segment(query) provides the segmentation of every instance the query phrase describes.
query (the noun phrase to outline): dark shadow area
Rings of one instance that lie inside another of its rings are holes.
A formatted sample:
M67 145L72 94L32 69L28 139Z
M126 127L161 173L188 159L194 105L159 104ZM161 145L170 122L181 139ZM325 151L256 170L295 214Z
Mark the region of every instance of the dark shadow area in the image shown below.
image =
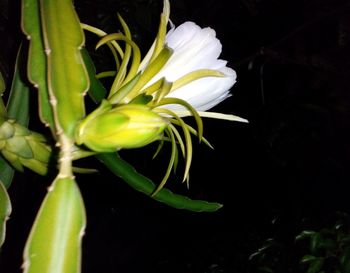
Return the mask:
M173 175L166 185L174 191L192 198L220 202L225 206L216 213L196 213L170 208L134 191L95 160L86 160L84 164L100 169L100 174L78 175L77 180L86 204L88 224L83 245L83 273L111 272L132 273L264 273L249 261L249 257L261 247L267 238L273 238L287 246L294 245L294 237L304 230L317 230L335 225L338 211L350 213L348 193L350 152L350 80L350 2L346 0L259 0L190 0L173 0L171 4L171 18L175 25L191 20L203 27L208 26L214 28L223 45L222 56L237 73L237 82L232 89L232 96L212 110L239 115L249 120L249 124L204 119L204 135L216 149L212 150L203 144L195 144L189 189L182 183L181 162L177 176ZM109 33L118 30L116 12L120 13L129 25L135 40L144 52L149 47L157 30L162 1L140 0L108 0L102 1L78 0L75 4L82 21L100 27ZM22 260L22 249L38 208L49 184L46 178L38 177L28 171L16 177L10 190L14 211L8 225L8 236L0 257L0 272L19 273ZM156 181L160 180L165 171L168 158L166 150L152 161L152 156L157 146L151 145L140 150L121 151L121 155L140 172ZM11 8L9 13L0 11L0 28L4 43L0 47L0 63L10 63L19 28L18 15ZM298 267L298 259L307 252L289 247L289 258L285 260L274 254L282 262L270 272L287 273ZM10 66L2 68L9 79L12 72ZM96 66L108 63L109 59L101 59ZM100 56L100 52L92 53L95 59ZM2 7L10 1L0 1ZM307 272L301 266L298 272ZM93 41L93 37L88 36L88 41Z

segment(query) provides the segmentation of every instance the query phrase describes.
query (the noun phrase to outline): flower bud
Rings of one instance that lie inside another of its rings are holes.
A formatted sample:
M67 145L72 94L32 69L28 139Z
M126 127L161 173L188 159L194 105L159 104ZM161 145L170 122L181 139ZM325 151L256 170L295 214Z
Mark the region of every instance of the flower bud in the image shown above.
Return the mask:
M49 160L51 156L51 147L47 143L45 137L28 129L12 120L6 120L0 127L0 152L2 155L16 170L21 171L26 167L42 175L46 175L48 168Z
M151 111L149 107L143 105L133 104L129 104L113 108L105 101L98 109L86 117L78 127L76 137L77 144L83 144L94 151L101 152L110 152L125 148L138 148L146 145L160 138L163 131L167 125L167 120L156 113Z

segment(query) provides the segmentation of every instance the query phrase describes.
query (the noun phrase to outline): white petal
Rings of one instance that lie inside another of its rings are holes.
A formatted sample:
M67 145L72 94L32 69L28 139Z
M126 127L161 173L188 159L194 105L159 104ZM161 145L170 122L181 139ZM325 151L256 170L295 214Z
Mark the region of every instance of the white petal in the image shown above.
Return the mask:
M163 77L172 82L189 73L199 69L210 69L220 71L226 75L225 77L208 77L199 79L170 92L166 97L173 97L182 99L186 101L199 111L205 111L213 107L225 99L230 96L229 91L236 81L236 74L233 69L226 67L227 61L218 59L222 50L222 46L220 42L216 37L215 31L209 27L205 28L201 28L193 22L185 22L167 34L166 41L167 45L173 49L174 53L162 69L147 85L148 86ZM184 110L182 106L176 105L161 106L173 110Z

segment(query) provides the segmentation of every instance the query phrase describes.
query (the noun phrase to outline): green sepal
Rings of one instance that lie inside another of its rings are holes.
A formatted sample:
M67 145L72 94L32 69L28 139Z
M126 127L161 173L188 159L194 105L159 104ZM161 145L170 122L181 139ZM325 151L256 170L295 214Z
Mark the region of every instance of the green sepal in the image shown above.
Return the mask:
M81 270L81 243L86 221L85 209L81 195L77 185L73 178L62 178L56 177L45 198L37 215L24 250L24 261L23 265L24 273L79 273Z
M140 174L129 164L120 158L120 156L116 153L105 153L96 155L97 158L103 163L116 175L120 177L130 186L136 190L141 192L149 196L156 190L156 185L150 180L144 176ZM211 212L216 211L222 207L222 204L200 200L193 200L185 196L180 195L172 193L170 190L163 188L152 198L169 206L179 209L184 209L196 212Z
M152 102L153 96L144 94L140 94L129 102L131 104L140 104L145 105L149 103L151 100Z
M41 175L46 175L48 170L47 167L47 165L42 163L43 162L39 162L32 159L22 158L18 158L19 162L24 166Z
M139 72L136 76L127 83L124 85L115 93L108 99L109 102L113 104L118 104L122 99L126 97L138 81L141 75Z
M15 129L13 125L12 126L13 120L12 122L8 121L10 122L4 122L4 123L0 125L0 140L6 140L14 136L15 132Z
M4 149L1 151L4 158L9 162L11 162L11 165L18 171L23 172L24 170L24 169L17 155Z
M150 61L151 62L157 57L159 53L163 48L165 44L167 28L167 26L169 19L170 11L170 7L169 0L165 0L163 3L163 11L161 15L160 20L158 32L155 42L154 50L151 58Z
M28 158L29 159L34 157L34 155L27 141L24 137L18 136L14 136L6 141L6 144L5 149L6 149L19 156L24 158Z
M121 21L123 26L125 26L127 31L126 36L120 33L115 33L104 36L98 43L96 46L96 49L103 45L115 40L121 40L126 42L126 48L122 60L122 62L119 68L116 76L112 85L110 92L109 97L113 95L122 85L132 79L137 73L138 68L140 63L140 59L141 55L140 50L136 44L131 40L130 34L124 21L119 17ZM128 74L125 78L127 67L131 54L131 47L133 51L133 57Z
M33 153L34 157L34 159L43 163L48 164L48 163L50 159L51 153L48 146L46 144L36 141L28 141L28 143L32 151L35 151L35 153Z
M145 68L136 84L133 87L128 94L122 101L123 103L127 103L135 97L141 93L143 87L162 69L173 53L173 51L170 47L164 46L164 47L153 61Z

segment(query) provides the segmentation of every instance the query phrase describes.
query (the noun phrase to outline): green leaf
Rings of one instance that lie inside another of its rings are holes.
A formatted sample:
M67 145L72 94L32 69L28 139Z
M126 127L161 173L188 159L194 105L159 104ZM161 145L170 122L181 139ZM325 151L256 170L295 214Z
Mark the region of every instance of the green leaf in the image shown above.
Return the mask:
M345 248L342 255L341 254L339 258L340 266L342 268L342 272L350 272L350 248L349 246Z
M49 95L47 85L46 57L44 51L43 37L42 37L40 17L39 0L22 0L22 29L29 40L29 46L27 70L29 81L39 90L39 115L42 122L50 127L53 132L55 128L52 110L49 101Z
M5 238L6 226L6 222L11 212L11 206L10 199L7 193L6 189L3 184L1 180L0 181L0 248L4 242Z
M107 94L107 90L106 89L103 85L96 77L96 69L92 60L88 52L84 47L81 51L84 62L87 69L88 74L90 82L90 87L88 92L90 96L94 101L96 103L100 102L101 100L105 98Z
M120 158L117 153L108 153L96 155L96 157L110 169L113 173L122 178L125 182L136 190L141 192L149 196L155 191L156 185L150 180L144 176L136 172L136 170L129 164ZM213 203L205 201L199 200L192 200L185 196L179 195L172 193L170 190L162 188L153 198L158 201L162 202L169 206L179 209L184 209L197 212L212 212L219 209L223 206L218 203Z
M0 95L2 95L5 90L6 87L5 82L5 81L1 72L0 70Z
M305 230L303 231L295 237L296 242L297 241L304 240L304 239L312 237L316 232L311 230Z
M21 46L18 53L15 68L14 74L9 97L7 102L6 117L7 118L15 119L17 123L27 127L29 120L29 89L24 80L21 69L24 63L24 53L23 46ZM7 161L0 156L0 179L7 189L9 187L12 181L14 173L14 169L6 162Z
M71 0L42 0L40 3L42 29L43 33L45 50L47 57L48 85L51 101L57 118L56 123L64 132L68 137L73 138L75 127L78 121L84 117L85 113L83 96L89 87L89 81L87 72L81 54L80 50L84 43L84 35L80 25L79 19L75 11Z
M72 178L59 178L58 176L55 180L44 200L35 221L25 247L23 268L25 273L77 273L81 271L81 242L86 222L85 210L82 198L79 190L75 182Z
M311 238L310 245L310 249L311 253L316 254L320 249L324 240L324 239L320 233L315 233Z
M318 257L316 257L313 255L307 255L303 256L300 262L303 263L309 263L313 261L318 259Z
M274 273L274 271L270 268L267 266L260 266L262 267L258 267L259 272L272 273Z
M14 169L7 163L7 161L0 156L0 180L3 185L7 188L9 187L12 181L14 173Z
M310 262L307 272L308 273L321 273L320 271L322 268L324 264L324 258L320 257Z
M21 46L18 51L15 69L9 97L6 108L7 108L7 117L11 119L15 119L17 123L27 127L29 120L29 88L25 82L21 69L23 67L25 59L24 53L23 46Z
M5 81L1 72L1 69L0 72L0 125L2 120L3 121L5 115L6 117L6 109L3 101L1 96L4 92L6 88Z

